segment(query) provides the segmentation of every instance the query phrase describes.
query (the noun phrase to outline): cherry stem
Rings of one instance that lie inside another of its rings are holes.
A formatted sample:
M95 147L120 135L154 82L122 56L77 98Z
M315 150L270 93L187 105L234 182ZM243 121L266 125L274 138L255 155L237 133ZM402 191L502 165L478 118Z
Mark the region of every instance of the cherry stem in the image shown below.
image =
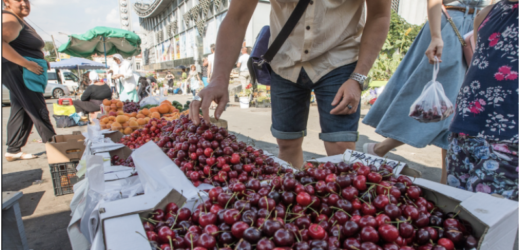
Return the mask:
M351 215L342 209L337 207L331 206L330 208L332 209L339 210L345 213L350 217L353 217Z
M174 249L173 246L171 237L168 237L171 249L173 250Z
M287 222L287 214L288 216L290 206L292 206L292 204L289 204L286 210L286 213L284 218L284 222Z
M144 218L142 217L140 218L151 223L155 225L160 221L149 219L151 218Z
M234 197L236 194L237 193L233 193L233 194L227 202L225 208L226 210L229 203Z

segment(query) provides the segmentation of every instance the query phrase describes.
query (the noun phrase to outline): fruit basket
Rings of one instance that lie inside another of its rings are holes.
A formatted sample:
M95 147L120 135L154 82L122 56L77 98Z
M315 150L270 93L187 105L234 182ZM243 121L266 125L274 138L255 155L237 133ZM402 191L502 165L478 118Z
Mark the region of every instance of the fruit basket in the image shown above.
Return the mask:
M75 192L72 190L74 185L85 177L83 175L80 179L76 175L76 167L79 162L70 162L66 163L49 164L51 174L53 183L54 192L55 196L59 196Z

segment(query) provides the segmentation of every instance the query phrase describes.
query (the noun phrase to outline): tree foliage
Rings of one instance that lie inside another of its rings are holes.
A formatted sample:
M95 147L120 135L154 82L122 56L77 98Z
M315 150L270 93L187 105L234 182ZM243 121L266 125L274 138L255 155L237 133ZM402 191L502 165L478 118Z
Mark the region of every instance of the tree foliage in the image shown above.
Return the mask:
M50 54L50 55L45 56L45 60L52 62L56 61L56 54L54 49L54 45L52 41L45 41L44 51L48 51Z
M393 73L397 68L399 64L409 49L422 27L418 25L414 25L407 22L395 12L392 9L390 28L381 52L379 56L376 60L369 74L369 81L376 80L384 81L389 80Z

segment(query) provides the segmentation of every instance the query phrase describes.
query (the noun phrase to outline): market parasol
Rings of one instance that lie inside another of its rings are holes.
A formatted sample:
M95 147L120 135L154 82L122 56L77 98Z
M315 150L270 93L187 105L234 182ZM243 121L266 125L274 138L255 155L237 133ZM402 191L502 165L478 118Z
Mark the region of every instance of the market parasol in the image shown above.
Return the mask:
M83 34L77 35L70 35L68 41L59 47L58 52L77 57L87 57L96 54L105 54L105 67L106 65L106 56L118 53L125 57L125 58L141 54L141 40L139 36L133 32L121 29L98 26L92 29Z

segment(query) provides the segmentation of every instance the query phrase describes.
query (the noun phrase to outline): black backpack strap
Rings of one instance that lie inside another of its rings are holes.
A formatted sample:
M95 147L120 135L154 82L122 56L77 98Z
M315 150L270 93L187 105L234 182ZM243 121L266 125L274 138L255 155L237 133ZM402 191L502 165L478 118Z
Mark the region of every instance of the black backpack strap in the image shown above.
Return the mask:
M289 18L267 51L262 57L266 62L270 63L281 47L293 30L304 13L311 0L300 0L291 14Z

